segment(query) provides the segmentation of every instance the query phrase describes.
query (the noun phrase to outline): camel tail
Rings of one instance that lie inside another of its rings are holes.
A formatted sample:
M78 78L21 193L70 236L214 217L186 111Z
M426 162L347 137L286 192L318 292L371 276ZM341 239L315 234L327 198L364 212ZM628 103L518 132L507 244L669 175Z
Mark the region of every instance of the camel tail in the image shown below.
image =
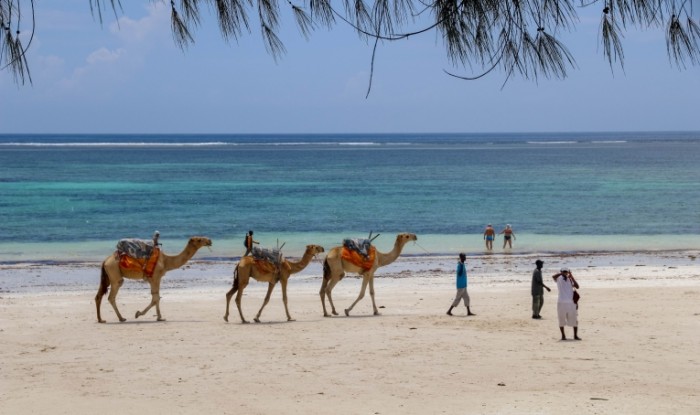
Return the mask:
M325 280L329 280L331 276L331 272L329 264L327 259L325 259L323 265L323 279Z
M238 272L239 272L238 268L238 264L234 269L234 277L232 285L235 290L237 290L239 282Z
M102 266L101 271L100 285L98 289L98 293L102 294L100 295L104 295L107 293L110 283L109 278L106 272L105 267L103 262Z

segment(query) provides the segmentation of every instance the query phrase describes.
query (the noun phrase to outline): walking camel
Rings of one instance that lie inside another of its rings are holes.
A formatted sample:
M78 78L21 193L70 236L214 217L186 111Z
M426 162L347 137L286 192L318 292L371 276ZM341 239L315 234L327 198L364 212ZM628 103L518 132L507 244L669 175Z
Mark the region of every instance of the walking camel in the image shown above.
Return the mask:
M355 301L349 308L344 310L347 317L354 306L364 297L368 284L374 312L374 315L379 315L374 296L375 293L373 284L374 274L378 268L392 263L398 258L407 242L417 240L417 235L409 233L402 233L397 235L393 250L387 253L376 252L374 261L370 268L366 270L342 258L342 246L332 248L326 256L323 267L323 279L320 291L321 302L323 307L324 317L330 317L326 309L325 298L327 295L332 311L332 315L338 315L334 306L331 293L336 284L344 277L346 272L356 273L363 277L362 286L358 297Z
M98 323L106 323L101 317L101 300L111 286L108 299L121 323L127 320L119 312L116 302L116 296L125 278L138 280L143 279L147 280L150 285L152 298L150 304L142 311L136 311L135 318L144 315L154 306L156 307L157 321L164 321L161 315L159 304L160 300L159 290L162 277L169 271L181 267L191 259L201 247L209 247L213 244L208 237L191 237L182 252L174 256L170 256L164 253L160 254L152 276L147 279L143 272L122 270L119 265L120 260L116 253L106 258L102 265L100 285L95 298Z
M268 289L263 303L259 311L254 319L255 323L260 323L260 316L264 308L268 303L272 292L277 282L281 283L284 306L288 321L294 321L290 315L288 310L287 291L287 283L290 276L303 270L317 254L324 252L324 248L317 245L307 245L305 252L300 261L294 262L285 259L281 261L279 269L265 269L256 265L256 260L251 256L243 256L235 268L234 273L233 287L226 293L226 312L223 319L228 322L230 300L237 291L237 293L235 301L239 312L242 323L249 323L244 318L241 307L241 300L243 291L248 284L251 278L261 282L268 282Z

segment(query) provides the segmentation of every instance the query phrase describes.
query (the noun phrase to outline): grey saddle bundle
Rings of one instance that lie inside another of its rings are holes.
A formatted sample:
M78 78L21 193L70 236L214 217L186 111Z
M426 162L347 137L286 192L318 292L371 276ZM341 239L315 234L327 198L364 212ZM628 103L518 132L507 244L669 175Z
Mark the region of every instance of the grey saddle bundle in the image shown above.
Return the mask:
M368 258L371 245L374 239L381 235L377 234L373 238L371 230L368 238L347 238L343 240L343 246L358 253L362 255L366 258Z
M149 259L154 249L153 241L149 241L138 239L123 239L117 242L116 248L119 255L126 255L132 258L139 259Z
M252 256L257 260L263 260L271 263L277 265L281 263L284 258L281 251L281 248L277 249L270 249L258 247L257 246L252 248Z

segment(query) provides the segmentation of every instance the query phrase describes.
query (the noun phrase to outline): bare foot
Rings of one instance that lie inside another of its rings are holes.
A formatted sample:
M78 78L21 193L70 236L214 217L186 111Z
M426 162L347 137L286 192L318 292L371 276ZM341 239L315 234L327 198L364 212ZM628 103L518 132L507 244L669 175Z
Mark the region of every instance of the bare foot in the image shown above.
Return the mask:
M473 313L468 313L467 316L474 316L477 314Z
M577 340L583 340L577 336L575 336L574 339Z

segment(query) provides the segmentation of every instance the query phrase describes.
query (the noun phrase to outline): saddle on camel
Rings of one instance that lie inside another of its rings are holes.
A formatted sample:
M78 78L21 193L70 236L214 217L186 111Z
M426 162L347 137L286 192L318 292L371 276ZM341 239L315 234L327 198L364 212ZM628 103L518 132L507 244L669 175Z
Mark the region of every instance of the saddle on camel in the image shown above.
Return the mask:
M275 249L269 249L253 246L251 253L254 259L254 263L259 272L264 274L269 273L279 273L279 268L284 258L281 252L282 247Z
M341 255L342 259L351 263L356 266L361 268L366 271L372 268L376 255L376 248L371 245L372 241L381 235L379 233L373 237L371 231L367 239L358 238L352 239L344 239Z
M121 240L117 243L115 256L119 261L119 265L120 269L138 272L143 272L145 278L152 278L160 253L159 232L155 231L152 241L130 238Z

